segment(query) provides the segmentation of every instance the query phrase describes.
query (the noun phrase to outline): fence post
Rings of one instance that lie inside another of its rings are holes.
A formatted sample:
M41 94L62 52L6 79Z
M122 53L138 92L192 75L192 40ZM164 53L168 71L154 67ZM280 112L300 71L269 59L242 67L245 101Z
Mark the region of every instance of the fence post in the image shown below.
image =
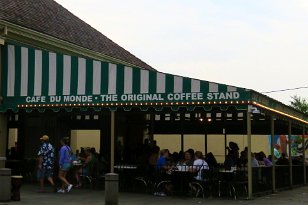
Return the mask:
M6 202L11 200L11 169L5 168L1 168L0 171L0 201L2 202Z
M105 174L105 205L118 205L118 188L119 178L118 174L114 173L109 173Z

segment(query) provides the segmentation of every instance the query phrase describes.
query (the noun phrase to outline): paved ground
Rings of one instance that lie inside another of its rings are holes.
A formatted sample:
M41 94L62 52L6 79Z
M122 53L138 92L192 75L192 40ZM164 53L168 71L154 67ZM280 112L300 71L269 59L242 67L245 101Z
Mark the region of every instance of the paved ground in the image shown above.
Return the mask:
M155 204L164 205L170 204L183 205L188 205L201 204L212 205L228 203L228 205L238 204L243 205L253 205L257 204L268 205L295 205L308 204L308 187L295 188L292 190L288 190L265 196L256 198L252 200L237 200L227 199L207 198L203 199L199 198L179 197L159 197L146 194L119 193L119 205L151 205ZM73 189L71 193L64 194L52 193L51 191L46 193L36 193L36 187L33 185L26 185L22 186L21 201L19 202L0 203L0 205L37 205L76 205L104 205L104 191L91 190L87 189Z

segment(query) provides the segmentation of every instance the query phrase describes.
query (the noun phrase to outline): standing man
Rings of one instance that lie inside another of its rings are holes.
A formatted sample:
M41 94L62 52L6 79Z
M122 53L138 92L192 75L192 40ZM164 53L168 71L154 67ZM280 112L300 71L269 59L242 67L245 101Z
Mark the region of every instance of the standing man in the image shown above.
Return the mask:
M44 181L46 177L51 184L55 192L56 191L57 191L52 176L53 178L54 158L54 147L50 144L48 135L43 135L40 139L42 143L40 147L37 156L38 154L38 164L37 177L39 181L40 189L37 191L40 193L45 192L44 187Z

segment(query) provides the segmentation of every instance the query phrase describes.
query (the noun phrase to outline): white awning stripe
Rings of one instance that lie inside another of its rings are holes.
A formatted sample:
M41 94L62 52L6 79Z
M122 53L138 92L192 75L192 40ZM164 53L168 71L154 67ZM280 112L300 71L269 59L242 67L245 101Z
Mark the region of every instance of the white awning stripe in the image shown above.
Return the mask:
M133 71L131 67L126 67L125 65L124 70L124 94L130 94L132 93L133 77Z
M71 79L71 56L65 55L63 57L63 95L70 95Z
M237 90L237 88L232 86L227 86L227 91L230 92L236 92Z
M179 76L174 76L174 93L182 93L183 91L183 78Z
M163 73L157 73L157 85L156 92L159 93L165 93L165 85L166 75Z
M218 92L218 85L219 84L215 83L210 82L209 85L209 92Z
M7 96L14 96L15 84L15 50L14 46L9 45L8 48L8 68L7 85Z
M199 80L191 79L191 92L200 92L200 81Z
M101 88L100 84L101 86L101 62L99 61L93 61L93 89L92 94L97 95L101 93L101 89L99 88Z
M34 77L34 96L41 96L42 86L42 51L40 50L35 50L35 60Z
M141 72L140 79L141 77L140 82L140 93L148 93L149 91L149 71L147 70L143 70L143 69L139 72Z
M49 76L48 91L48 95L56 95L56 91L57 73L56 65L57 58L55 53L50 52L49 55Z
M77 95L85 95L86 81L86 60L83 58L78 58L78 76L77 91Z
M111 64L110 62L109 66L109 70L108 83L108 94L116 94L116 87L117 81L116 83L117 77L117 66L115 64Z

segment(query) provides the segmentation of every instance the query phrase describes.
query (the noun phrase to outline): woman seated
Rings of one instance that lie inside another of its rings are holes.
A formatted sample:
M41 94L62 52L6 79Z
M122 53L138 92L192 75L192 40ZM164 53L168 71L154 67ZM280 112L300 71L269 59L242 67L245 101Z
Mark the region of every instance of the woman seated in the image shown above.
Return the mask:
M78 170L76 174L77 186L76 184L77 189L79 186L80 188L82 184L81 181L81 176L90 176L93 167L97 161L96 157L92 154L90 148L86 148L84 152L85 152L85 157L83 157L79 156L78 159L81 160L82 164L82 165Z
M202 173L203 170L208 170L209 168L208 164L207 163L203 158L202 152L200 151L196 151L195 154L195 159L193 163L193 165L191 170L194 174L195 172L195 176L194 178L199 181L201 181L203 180Z
M191 155L190 152L186 151L184 154L184 158L177 163L176 168L180 171L189 171L189 166L190 168L193 164L193 160Z

